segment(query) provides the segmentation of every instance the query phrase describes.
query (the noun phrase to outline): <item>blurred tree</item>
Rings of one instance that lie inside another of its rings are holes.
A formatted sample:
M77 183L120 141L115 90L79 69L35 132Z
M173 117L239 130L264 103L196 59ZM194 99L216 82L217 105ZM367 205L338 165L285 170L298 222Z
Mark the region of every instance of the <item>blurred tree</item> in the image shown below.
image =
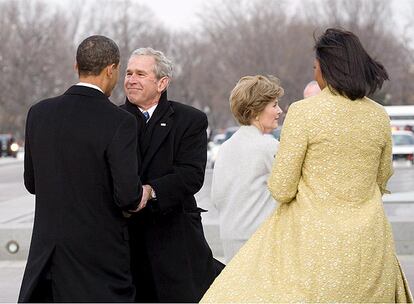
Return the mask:
M0 2L1 38L3 42L0 46L2 77L0 84L1 95L0 104L2 114L0 118L1 132L14 132L21 138L26 113L29 106L42 98L62 92L60 88L73 80L73 71L67 68L69 62L73 62L73 39L68 34L66 24L70 23L62 13L48 6L45 2L24 0L20 1L4 1Z
M289 104L302 98L303 88L313 77L314 43L313 36L321 34L327 27L340 26L355 32L369 52L383 63L389 72L391 80L385 84L383 90L372 97L385 104L414 104L414 54L412 37L407 34L414 26L414 20L409 19L403 33L396 33L390 3L385 0L302 0L292 12L292 4L287 1L239 0L206 3L200 16L201 26L185 31L173 31L165 26L148 7L133 0L64 0L57 2L42 0L0 0L0 68L1 72L0 87L0 132L13 132L22 137L27 109L38 100L63 93L69 86L78 80L74 68L76 47L80 41L92 34L101 34L112 38L119 44L121 52L121 71L119 83L111 98L117 105L124 101L123 77L128 57L134 49L149 46L163 51L174 60L175 66L173 80L169 90L170 98L208 110L211 129L220 128L235 124L229 110L228 100L231 90L242 75L271 74L280 78L285 91L281 104L285 111ZM414 14L414 2L409 6Z

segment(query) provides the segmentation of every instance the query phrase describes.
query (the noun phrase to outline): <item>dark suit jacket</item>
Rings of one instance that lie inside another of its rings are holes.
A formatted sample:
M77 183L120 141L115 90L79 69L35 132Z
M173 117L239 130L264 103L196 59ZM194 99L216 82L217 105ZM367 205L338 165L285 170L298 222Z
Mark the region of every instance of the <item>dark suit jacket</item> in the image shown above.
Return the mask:
M143 116L138 108L127 100L122 107L137 117L139 142L138 153L141 162L140 173L143 184L150 184L156 192L157 200L148 202L147 207L131 218L130 227L133 274L137 289L137 301L146 302L198 302L222 268L222 264L213 259L211 251L205 239L201 221L200 210L197 206L194 196L203 185L206 161L207 138L206 129L208 124L206 114L192 107L168 100L165 92L150 120L145 124Z
M29 192L36 195L36 204L33 233L28 260L20 292L19 302L33 301L32 294L45 272L52 280L54 302L128 302L134 300L135 293L130 270L130 258L127 223L121 211L136 208L141 198L141 188L136 157L137 141L137 127L135 117L113 105L104 94L94 89L81 86L73 86L61 96L42 101L32 107L28 114L26 128L24 182Z

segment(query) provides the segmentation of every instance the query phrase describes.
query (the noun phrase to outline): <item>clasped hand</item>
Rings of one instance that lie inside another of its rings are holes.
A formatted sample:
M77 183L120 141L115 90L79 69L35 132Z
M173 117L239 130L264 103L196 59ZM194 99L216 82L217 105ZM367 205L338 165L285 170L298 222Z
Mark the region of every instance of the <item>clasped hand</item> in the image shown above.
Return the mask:
M142 188L142 197L140 202L138 206L135 210L129 210L129 212L135 213L146 207L148 200L151 198L152 188L150 185L143 185Z

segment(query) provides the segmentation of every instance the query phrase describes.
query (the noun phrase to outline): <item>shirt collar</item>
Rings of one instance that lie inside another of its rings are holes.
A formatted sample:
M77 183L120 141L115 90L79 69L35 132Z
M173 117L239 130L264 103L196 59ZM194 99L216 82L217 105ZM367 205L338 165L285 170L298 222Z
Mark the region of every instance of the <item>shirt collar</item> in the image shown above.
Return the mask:
M89 87L100 91L100 92L104 93L101 88L93 84L82 82L80 82L75 85Z
M151 118L158 104L153 105L151 108L150 108L146 110L143 109L139 107L137 108L142 112L147 111L149 115L149 119Z

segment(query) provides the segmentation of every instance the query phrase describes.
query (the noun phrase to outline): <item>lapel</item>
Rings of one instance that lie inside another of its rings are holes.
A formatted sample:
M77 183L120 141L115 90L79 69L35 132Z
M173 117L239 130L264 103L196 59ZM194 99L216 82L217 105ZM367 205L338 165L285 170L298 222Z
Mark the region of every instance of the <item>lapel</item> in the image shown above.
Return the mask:
M154 155L158 150L160 146L164 141L171 130L173 121L173 116L174 112L171 106L170 100L169 102L165 91L161 96L159 103L151 118L148 122L142 135L141 148L141 155L143 160L142 167L144 173Z

